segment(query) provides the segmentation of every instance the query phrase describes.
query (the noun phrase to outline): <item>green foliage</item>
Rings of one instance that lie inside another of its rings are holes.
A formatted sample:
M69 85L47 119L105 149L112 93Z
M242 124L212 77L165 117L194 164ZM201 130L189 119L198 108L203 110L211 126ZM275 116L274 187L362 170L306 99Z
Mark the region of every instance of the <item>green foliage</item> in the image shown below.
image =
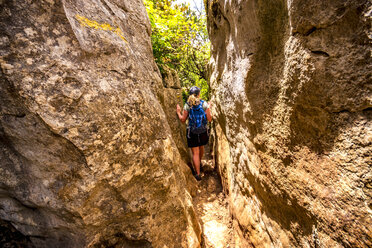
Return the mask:
M192 85L196 85L202 89L201 94L202 99L209 100L209 89L207 81L207 65L210 55L210 44L207 31L206 22L206 14L202 11L192 10L188 5L182 4L175 4L175 0L144 0L145 5L149 16L152 28L152 33L151 37L153 48L153 52L157 65L163 74L163 67L167 66L176 70L180 78L181 84L184 90L183 96Z

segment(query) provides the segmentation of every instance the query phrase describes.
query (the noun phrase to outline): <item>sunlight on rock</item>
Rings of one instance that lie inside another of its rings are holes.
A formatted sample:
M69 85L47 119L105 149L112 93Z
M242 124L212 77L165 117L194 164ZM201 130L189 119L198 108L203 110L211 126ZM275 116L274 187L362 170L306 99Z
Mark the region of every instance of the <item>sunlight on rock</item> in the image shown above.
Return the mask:
M228 229L226 225L217 221L218 220L210 220L212 221L208 221L203 224L204 230L204 234L207 241L206 243L211 245L212 247L219 248L225 248L226 246L227 235Z

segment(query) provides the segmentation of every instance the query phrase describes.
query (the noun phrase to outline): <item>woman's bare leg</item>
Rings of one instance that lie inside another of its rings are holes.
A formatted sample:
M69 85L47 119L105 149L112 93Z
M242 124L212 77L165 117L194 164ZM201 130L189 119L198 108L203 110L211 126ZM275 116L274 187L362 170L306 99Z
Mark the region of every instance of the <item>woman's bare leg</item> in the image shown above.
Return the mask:
M204 146L200 146L199 149L200 164L201 166L201 161L204 154Z
M194 167L195 167L197 175L200 175L200 160L199 151L199 147L192 147L191 150L192 150L193 158Z

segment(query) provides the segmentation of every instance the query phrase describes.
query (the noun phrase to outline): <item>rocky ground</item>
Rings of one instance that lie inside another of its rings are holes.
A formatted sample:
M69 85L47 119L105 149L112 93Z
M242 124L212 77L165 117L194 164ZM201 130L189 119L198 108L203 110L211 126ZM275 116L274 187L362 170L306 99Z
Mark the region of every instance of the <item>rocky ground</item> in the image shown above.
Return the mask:
M198 191L193 201L202 229L202 248L229 248L249 247L243 245L243 242L234 227L232 219L229 211L228 202L223 190L220 178L215 167L215 163L213 162L209 147L206 145L206 153L202 162L203 166L202 173L202 180L198 184Z

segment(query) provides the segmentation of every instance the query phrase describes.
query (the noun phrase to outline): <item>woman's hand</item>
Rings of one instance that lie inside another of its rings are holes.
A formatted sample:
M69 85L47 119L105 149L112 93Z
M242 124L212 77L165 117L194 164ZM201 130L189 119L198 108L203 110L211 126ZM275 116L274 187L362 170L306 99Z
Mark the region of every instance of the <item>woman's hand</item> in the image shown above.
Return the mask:
M180 108L179 104L177 104L177 110L176 110L178 115L179 114L181 113L181 106Z

